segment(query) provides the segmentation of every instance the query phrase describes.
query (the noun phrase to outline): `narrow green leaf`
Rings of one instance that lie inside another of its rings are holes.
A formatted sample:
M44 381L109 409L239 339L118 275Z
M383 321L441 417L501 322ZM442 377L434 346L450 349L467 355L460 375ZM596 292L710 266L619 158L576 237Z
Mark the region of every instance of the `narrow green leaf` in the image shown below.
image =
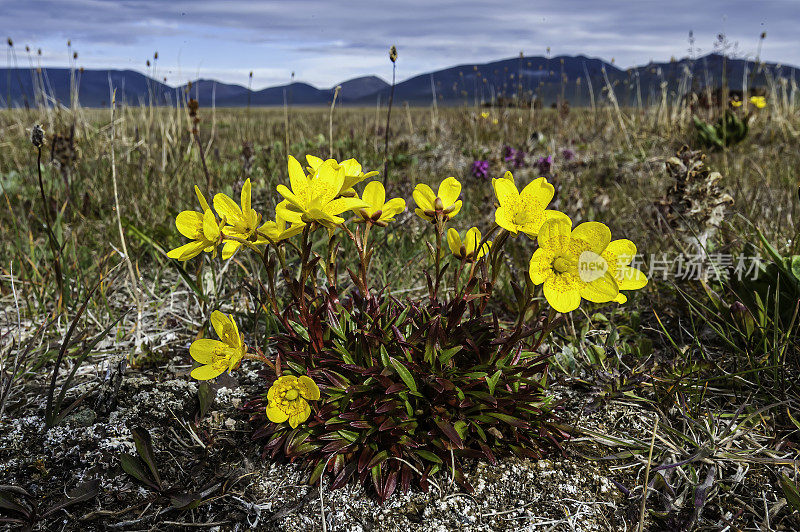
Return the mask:
M413 392L417 392L418 390L415 382L411 373L404 365L393 358L389 357L390 362L408 388Z
M787 501L795 510L800 511L800 492L797 487L785 474L781 474L780 483Z

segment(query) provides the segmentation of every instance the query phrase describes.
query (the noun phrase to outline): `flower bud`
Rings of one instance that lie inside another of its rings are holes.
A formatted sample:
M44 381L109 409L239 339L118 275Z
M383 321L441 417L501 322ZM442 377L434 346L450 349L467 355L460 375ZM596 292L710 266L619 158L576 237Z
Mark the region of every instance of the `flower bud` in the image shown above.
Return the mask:
M438 211L442 211L444 208L443 202L440 197L436 197L434 203L434 210Z
M43 146L44 142L44 131L41 125L37 124L31 129L31 134L30 138L31 142L35 147L39 148Z

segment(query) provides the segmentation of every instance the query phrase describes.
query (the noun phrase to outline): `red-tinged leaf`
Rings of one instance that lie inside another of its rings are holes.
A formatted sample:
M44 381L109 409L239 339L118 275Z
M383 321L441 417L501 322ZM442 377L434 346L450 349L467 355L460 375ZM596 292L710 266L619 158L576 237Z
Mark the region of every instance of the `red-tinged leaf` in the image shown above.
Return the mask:
M379 414L388 412L394 410L398 406L395 400L391 400L389 401L385 401L379 404L377 408L375 408L374 412Z
M331 486L331 489L336 489L341 487L345 485L349 480L352 475L356 470L356 464L351 462L342 469L335 479Z
M437 419L435 422L437 426L446 437L454 444L456 448L463 448L463 442L461 438L458 434L453 425L446 421Z
M335 372L325 369L321 372L328 380L334 386L338 388L345 389L351 384L347 379Z
M484 442L479 441L478 443L482 450L484 455L491 465L496 466L498 465L497 459L488 446Z
M310 485L316 484L321 477L324 470L327 461L323 458L321 458L319 463L315 467L310 476L307 483Z
M395 383L390 386L386 388L385 393L388 394L393 394L407 389L407 386L403 383Z
M412 476L412 472L411 468L407 465L403 463L401 470L400 482L401 492L405 493L409 491Z
M388 459L388 452L384 450L374 455L370 460L367 466L368 468L372 469L377 466L379 466Z
M335 441L330 443L323 447L322 452L327 453L331 453L338 452L351 444L347 440L343 439Z
M358 461L358 473L362 472L368 465L370 461L374 454L374 451L369 447L365 447L362 451Z
M397 427L398 425L394 420L393 418L387 418L377 429L381 432Z
M354 421L349 423L350 426L354 428L361 429L368 429L372 427L372 424L367 421L361 420L357 421Z
M394 470L386 475L386 479L382 487L381 494L381 498L383 502L390 497L394 492L397 486L398 474L398 470Z

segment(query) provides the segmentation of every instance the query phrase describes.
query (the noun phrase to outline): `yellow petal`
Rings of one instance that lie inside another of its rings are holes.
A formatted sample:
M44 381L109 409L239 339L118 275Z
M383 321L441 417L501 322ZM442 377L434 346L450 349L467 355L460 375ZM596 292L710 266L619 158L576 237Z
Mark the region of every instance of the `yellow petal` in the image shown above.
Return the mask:
M249 177L245 182L242 188L240 197L241 203L241 208L244 216L249 222L253 214L251 206L252 201L251 190L251 182Z
M558 312L565 313L573 311L579 307L581 298L578 286L570 276L561 274L550 276L544 281L543 290L546 299L552 308Z
M225 194L219 193L215 195L213 200L215 209L220 216L220 217L225 219L227 223L232 224L243 219L243 214L239 206L229 197Z
M557 217L544 222L537 235L537 240L540 248L544 248L552 251L557 252L565 248L568 244L570 240L571 226L571 220L567 217Z
M203 214L199 212L186 210L179 213L176 218L176 226L179 232L186 237L195 240L202 237L203 218Z
M197 240L186 244L169 251L167 255L169 258L184 261L189 260L200 254L206 246L205 241Z
M279 203L276 207L276 216L291 224L303 224L302 219L302 211L296 209L298 208L288 200Z
M627 302L627 298L621 291L613 301L620 304L623 304Z
M202 229L204 238L209 241L216 242L220 237L220 228L216 218L210 209L204 212Z
M400 198L393 198L387 202L383 205L381 219L386 221L390 221L392 219L398 214L402 212L406 209L406 203L404 199Z
M429 185L423 184L417 184L413 192L412 196L418 208L423 211L428 211L433 210L433 204L436 197ZM424 218L430 220L430 217L422 216Z
M318 157L311 155L306 155L306 159L309 166L315 172L317 168L323 164L324 160ZM294 158L290 156L290 160Z
M200 339L193 342L190 347L190 356L196 361L202 364L210 364L213 360L213 354L217 351L225 348L225 344L221 341L210 339Z
M612 265L612 268L617 268L629 265L637 253L637 249L634 243L626 239L619 239L610 242L603 253L604 258Z
M195 185L194 188L196 195L201 206L201 209L203 212L210 209L210 207L204 196L197 185Z
M458 257L461 257L461 239L459 234L457 230L453 228L449 228L447 234L447 242L450 249L452 253Z
M210 321L215 331L221 340L225 341L230 337L235 326L234 326L230 317L220 311L216 310L211 313Z
M459 200L452 204L453 210L447 215L448 219L452 218L460 212L462 205L462 200Z
M327 214L331 216L334 216L346 211L359 209L367 206L366 202L356 197L357 198L339 198L327 203L322 210Z
M553 275L552 264L555 255L549 250L542 248L538 248L532 255L529 266L529 274L532 282L536 285L540 284L546 281L547 278Z
M516 235L518 231L518 226L513 221L513 215L512 215L509 207L501 206L496 209L495 214L495 220L498 225L504 229Z
M589 301L596 303L603 303L611 301L619 295L619 290L613 277L608 271L603 276L586 284L580 291L580 296Z
M191 371L191 377L197 380L209 380L217 377L223 373L226 369L226 366L203 365L196 368Z
M449 177L440 183L437 196L442 200L444 207L448 207L454 204L460 195L461 189L461 184L455 177ZM451 214L455 215L457 211Z
M320 397L320 391L316 383L312 379L307 376L303 375L298 378L297 384L301 394L305 399L310 400L318 400Z
M555 190L552 184L548 183L546 178L540 177L528 184L522 191L519 196L524 210L529 211L543 211L553 198Z
M309 182L310 189L314 204L320 208L335 198L339 193L344 182L344 168L337 168L329 164L323 164L319 168L314 176Z
M294 195L299 197L300 201L307 200L307 196L309 187L309 180L300 164L293 156L289 156L288 168L291 190ZM312 156L307 156L310 165ZM323 161L319 160L319 165Z
M465 248L468 254L474 254L480 242L482 236L480 232L476 227L471 227L467 232L465 236L464 243Z
M289 419L289 414L280 408L274 403L270 402L266 408L266 412L269 420L274 423L282 423Z
M615 279L618 285L621 290L635 290L644 287L648 281L644 273L637 269L628 266L624 266L617 269Z
M602 253L611 241L611 232L609 228L600 222L591 221L593 222L585 222L576 227L572 232L571 239L585 242L589 246L588 249L598 254Z
M296 428L300 424L304 422L310 417L311 409L308 403L304 401L300 401L299 410L291 415L290 415L289 419L289 423L292 428Z
M415 208L415 214L416 214L421 218L427 221L432 221L432 218L424 214L423 210L419 208Z
M352 158L341 162L340 165L344 168L346 176L351 176L360 177L362 174L362 165L354 158Z
M239 242L234 240L229 240L225 242L221 253L221 257L224 261L230 259L236 251L243 245Z
M365 186L362 196L362 198L368 205L370 215L378 210L382 210L385 202L385 189L383 184L378 181L372 181Z
M502 178L493 180L493 186L496 197L501 206L509 206L517 202L520 195L513 181L509 179Z

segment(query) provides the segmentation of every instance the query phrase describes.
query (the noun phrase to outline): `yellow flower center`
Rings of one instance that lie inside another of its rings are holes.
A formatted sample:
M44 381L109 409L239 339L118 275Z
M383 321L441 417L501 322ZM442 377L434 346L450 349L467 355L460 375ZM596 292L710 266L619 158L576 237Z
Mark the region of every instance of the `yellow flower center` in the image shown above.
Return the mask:
M566 272L569 268L569 261L563 257L557 257L553 263L553 269L558 273L562 273Z
M297 399L299 396L299 392L296 388L291 388L285 392L285 399L289 401L293 401Z

